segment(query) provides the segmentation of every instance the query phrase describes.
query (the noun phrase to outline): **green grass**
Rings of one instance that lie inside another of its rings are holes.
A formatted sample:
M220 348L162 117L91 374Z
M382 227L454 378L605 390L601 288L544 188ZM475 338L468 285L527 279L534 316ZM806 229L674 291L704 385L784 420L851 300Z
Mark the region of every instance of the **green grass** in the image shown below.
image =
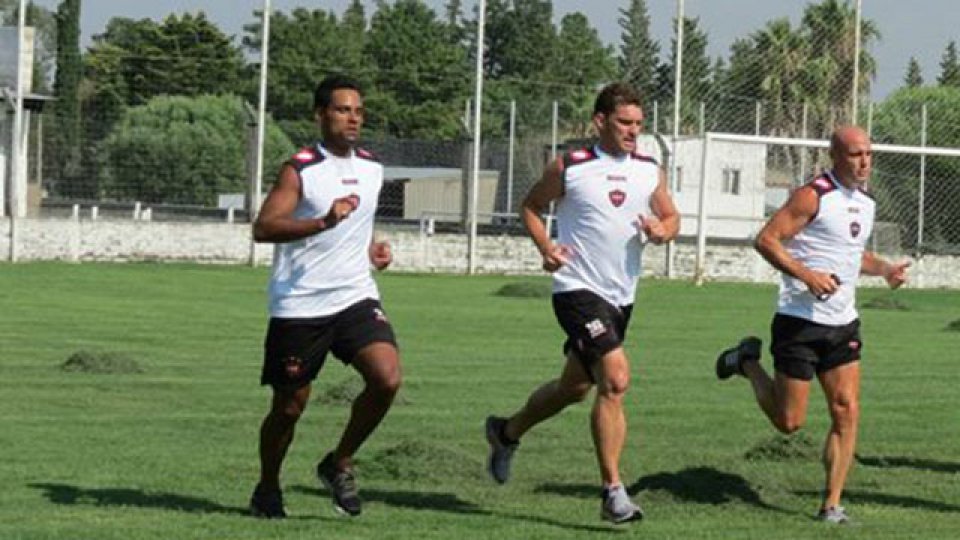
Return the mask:
M401 346L406 380L399 403L358 457L365 514L354 520L337 517L311 475L314 464L338 437L348 410L339 395L350 390L351 371L333 360L325 368L285 465L283 481L291 520L265 523L242 515L257 475L256 437L269 394L258 382L265 315L266 270L237 267L140 264L110 265L25 264L0 266L0 539L340 538L579 538L617 535L648 538L956 538L960 525L960 467L956 352L960 333L945 330L960 314L960 292L903 290L895 293L898 309L864 309L863 401L858 464L849 481L845 504L859 522L854 528L832 529L812 521L823 476L816 455L828 422L819 391L815 391L803 440L780 442L755 407L745 380L717 382L712 374L714 354L748 332L767 338L774 287L712 283L700 289L683 282L644 281L627 341L634 374L626 405L630 431L621 466L629 487L646 509L647 520L627 528L614 528L599 521L598 479L588 432L588 404L573 407L531 432L518 452L510 485L496 487L484 475L483 418L517 408L532 388L559 371L561 336L547 299L496 296L502 286L528 278L384 275L378 279ZM134 363L142 372L101 373L62 369L69 358L79 351ZM886 290L862 290L860 303L890 295Z

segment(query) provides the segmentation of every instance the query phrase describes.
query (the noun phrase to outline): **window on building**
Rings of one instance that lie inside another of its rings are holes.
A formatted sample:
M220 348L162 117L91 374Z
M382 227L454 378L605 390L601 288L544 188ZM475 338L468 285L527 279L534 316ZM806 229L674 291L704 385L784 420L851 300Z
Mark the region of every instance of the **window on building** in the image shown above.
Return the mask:
M722 192L735 195L739 195L741 191L741 173L740 169L727 168L723 169L722 184Z

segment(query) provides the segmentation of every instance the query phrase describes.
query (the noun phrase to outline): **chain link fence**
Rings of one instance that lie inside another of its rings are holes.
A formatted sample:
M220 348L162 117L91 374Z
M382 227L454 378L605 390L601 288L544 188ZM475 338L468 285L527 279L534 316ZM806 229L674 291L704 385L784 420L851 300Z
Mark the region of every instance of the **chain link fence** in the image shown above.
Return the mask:
M553 155L590 141L592 99L600 85L615 78L632 79L645 93L646 132L666 135L674 152L669 164L671 186L684 217L681 242L692 242L699 232L699 191L705 177L709 200L721 205L710 212L705 243L746 243L790 191L828 166L824 142L836 125L855 122L867 128L876 143L900 150L877 152L872 187L878 203L878 225L872 243L885 253L960 255L960 161L950 149L960 147L960 86L910 83L882 99L870 100L880 59L871 52L881 32L870 12L880 8L866 0L861 14L850 1L822 0L744 32L720 55L709 47L711 31L696 16L708 0L688 0L681 36L675 19L650 21L654 28L669 26L648 80L637 79L622 57L620 66L591 77L572 72L563 80L530 77L520 80L501 77L487 65L479 169L478 232L482 235L523 236L517 213L524 197ZM50 61L57 34L56 22L37 17L37 65L30 93L36 96L27 124L27 214L42 218L127 219L162 221L247 221L256 146L256 114L260 13L253 13L241 36L228 36L202 14L179 15L157 22L115 18L83 51L74 95L57 86ZM378 213L382 225L432 234L465 234L472 161L472 81L468 71L452 71L453 60L469 67L473 32L470 13L461 15L457 51L446 64L411 74L386 56L351 72L368 87L366 145L384 161L387 175ZM275 13L277 49L271 49L263 178L267 189L287 156L318 138L310 115L312 86L325 74L345 67L353 45L341 40L327 46L321 37L356 22L350 14L301 9ZM366 14L359 32L369 54L402 3L380 5ZM703 168L706 133L755 137L755 142L712 141L710 171ZM571 42L576 20L566 18L549 31ZM405 91L422 106L408 111L396 104ZM73 95L81 107L77 117L61 104ZM0 138L8 171L12 136ZM299 28L317 41L293 39L287 34ZM9 115L0 115L0 129L8 135L12 127ZM624 2L619 14L625 19L638 2ZM605 51L609 60L625 52L616 44ZM677 45L682 50L679 86L676 80ZM423 19L442 24L443 13ZM659 147L646 140L647 149L656 154Z

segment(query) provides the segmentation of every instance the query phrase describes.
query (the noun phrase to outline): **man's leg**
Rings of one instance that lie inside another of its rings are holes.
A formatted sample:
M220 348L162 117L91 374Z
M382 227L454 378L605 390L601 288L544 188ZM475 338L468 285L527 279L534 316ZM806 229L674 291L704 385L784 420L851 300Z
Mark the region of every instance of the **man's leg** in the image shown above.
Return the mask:
M363 377L365 385L363 390L355 399L352 405L350 417L339 442L331 455L337 468L343 470L351 468L353 456L386 415L401 384L401 370L398 351L394 345L384 342L375 342L359 350L351 364Z
M287 390L274 389L270 410L261 424L259 448L261 467L260 489L266 492L272 492L279 491L279 475L283 459L292 441L295 429L295 425L305 409L311 390L310 384L297 389Z
M593 370L597 384L597 391L591 415L591 428L603 484L607 486L621 484L619 472L619 462L626 435L626 422L623 410L623 397L628 387L630 374L628 360L622 347L618 347L604 355L594 366Z
M826 475L826 487L822 508L838 506L848 472L852 464L855 450L859 413L859 395L860 367L859 362L852 362L819 374L819 378L829 407L832 423L825 442L823 458Z
M795 432L805 423L809 394L809 381L790 377L777 371L772 379L766 372L758 361L743 362L743 371L746 377L750 380L757 403L766 415L774 427L783 433L788 434Z
M589 378L582 364L573 352L569 352L561 376L544 384L532 393L523 407L507 420L502 433L510 440L517 441L531 428L541 422L555 415L568 406L583 400L589 392L593 384Z

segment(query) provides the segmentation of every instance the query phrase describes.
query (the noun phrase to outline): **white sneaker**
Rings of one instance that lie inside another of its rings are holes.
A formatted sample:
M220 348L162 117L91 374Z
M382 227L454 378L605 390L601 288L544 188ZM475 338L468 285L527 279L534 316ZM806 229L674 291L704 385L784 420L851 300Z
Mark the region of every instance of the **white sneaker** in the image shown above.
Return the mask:
M602 519L617 524L643 519L643 512L641 508L631 500L626 490L622 485L618 485L611 488L604 489L602 495L601 515Z

